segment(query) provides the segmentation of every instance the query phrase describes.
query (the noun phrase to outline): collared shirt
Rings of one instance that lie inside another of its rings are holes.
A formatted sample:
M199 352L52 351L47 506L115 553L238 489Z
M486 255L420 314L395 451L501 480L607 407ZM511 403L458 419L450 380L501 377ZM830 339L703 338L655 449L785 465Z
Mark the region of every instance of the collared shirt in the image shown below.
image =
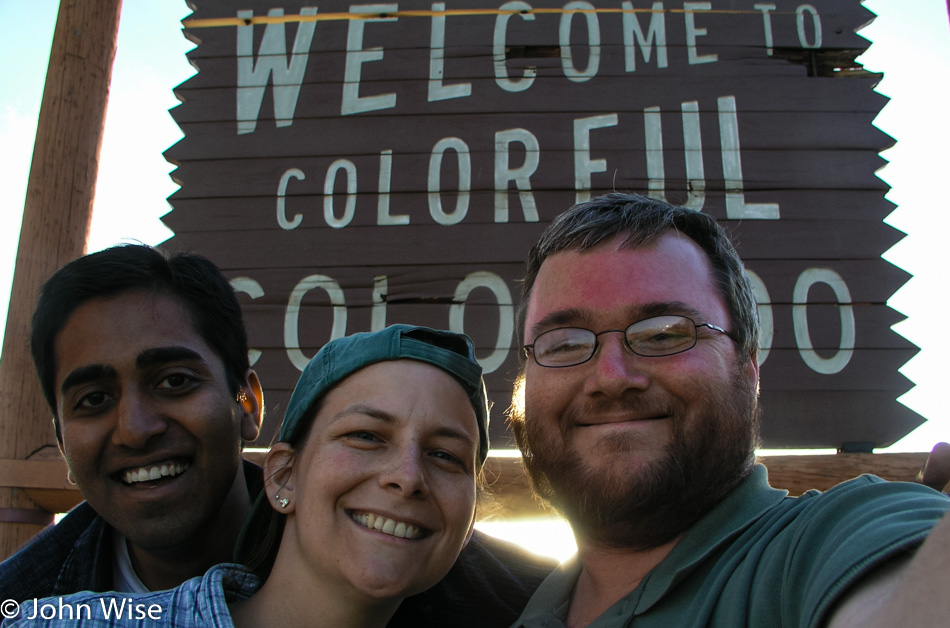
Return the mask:
M750 477L691 528L669 554L632 590L589 625L594 628L697 626L774 628L818 626L841 593L875 566L919 545L943 514L950 510L950 501L944 495L919 485L887 482L870 475L843 483L823 494L813 490L796 499L768 485L766 469L758 464ZM536 591L515 626L529 628L563 628L572 592L582 568L576 557L557 568Z
M174 589L146 594L106 593L85 592L67 596L26 601L21 605L17 616L3 621L2 627L55 625L61 627L103 628L121 626L162 625L171 628L234 628L227 603L248 599L261 586L256 576L241 565L221 564L212 568L203 576L191 579Z
M113 569L112 528L85 502L81 502L58 523L44 530L16 553L0 564L0 599L22 600L67 595L81 591L109 591L114 588ZM244 460L244 473L249 495L256 495L263 486L262 470L255 464Z
M18 601L73 593L84 590L107 590L112 588L111 529L86 502L82 502L56 524L45 529L15 554L0 564L0 597Z
M476 531L447 576L433 588L405 600L389 623L392 628L413 628L451 626L455 628L505 628L515 620L534 591L555 565L553 560L534 555L519 547ZM111 528L84 501L57 524L43 531L26 546L0 565L0 600L11 599L18 601L71 594L81 591L110 591L113 587ZM261 468L245 462L245 473L252 501L262 483Z

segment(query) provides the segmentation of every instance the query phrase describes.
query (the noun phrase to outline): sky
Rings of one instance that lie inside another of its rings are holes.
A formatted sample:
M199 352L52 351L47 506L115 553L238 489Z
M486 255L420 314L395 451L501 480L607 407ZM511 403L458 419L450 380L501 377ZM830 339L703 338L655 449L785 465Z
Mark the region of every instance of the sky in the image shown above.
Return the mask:
M946 356L950 354L950 332L946 321L948 280L939 252L947 248L946 235L950 230L950 208L941 191L945 180L950 131L946 110L950 79L950 25L946 0L866 0L865 5L879 17L860 32L874 43L860 60L869 70L885 74L877 89L892 99L874 122L898 142L882 155L890 162L879 174L892 188L887 197L898 206L886 221L908 235L884 256L914 276L888 303L909 318L894 327L922 350L900 370L917 385L899 400L929 420L893 447L891 451L927 451L939 440L950 440L950 412L944 399L947 377ZM180 20L191 13L183 0L124 0L103 141L88 251L131 240L155 245L172 235L159 218L171 209L165 199L177 189L162 152L183 136L167 111L178 103L171 90L195 72L184 55L193 46L181 34ZM0 89L0 296L0 323L4 323L40 102L59 0L0 0L0 56L4 61L3 83Z

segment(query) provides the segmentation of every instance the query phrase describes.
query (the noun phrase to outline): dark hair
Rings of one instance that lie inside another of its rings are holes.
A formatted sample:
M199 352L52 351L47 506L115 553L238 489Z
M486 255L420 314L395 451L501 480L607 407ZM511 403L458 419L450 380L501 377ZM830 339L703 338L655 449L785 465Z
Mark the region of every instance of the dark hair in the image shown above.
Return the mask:
M266 485L257 497L243 525L239 539L235 546L233 557L234 562L245 565L263 582L270 576L276 558L286 523L286 515L269 507ZM322 407L325 395L315 400L303 415L305 422L302 429L296 430L290 439L285 441L293 451L288 465L296 464L297 456L309 435L314 420ZM273 446L280 434L275 434Z
M55 372L57 367L55 349L56 338L75 310L89 300L114 297L128 291L143 290L167 295L178 300L185 309L195 330L222 361L231 392L237 395L242 388L249 368L247 338L240 307L232 287L216 266L205 257L191 253L168 254L146 245L121 245L81 257L63 266L48 279L41 289L37 306L33 316L30 343L32 356L46 400L56 418ZM57 439L62 442L58 417L54 422Z
M529 254L518 312L518 333L524 333L525 315L532 289L542 264L548 256L569 249L585 251L619 235L625 236L624 247L633 248L649 243L670 230L683 234L693 240L709 257L717 286L728 308L733 328L731 335L747 356L754 357L757 353L759 334L756 298L739 257L725 232L715 219L706 214L635 194L611 193L572 207L551 222Z

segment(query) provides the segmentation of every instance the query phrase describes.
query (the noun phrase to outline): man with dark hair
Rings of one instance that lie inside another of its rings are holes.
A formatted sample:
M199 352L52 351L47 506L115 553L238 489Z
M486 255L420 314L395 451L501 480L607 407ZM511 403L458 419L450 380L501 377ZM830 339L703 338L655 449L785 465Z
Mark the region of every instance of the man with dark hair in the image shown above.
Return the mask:
M0 566L0 598L23 600L85 591L146 591L173 587L219 563L231 562L233 547L251 503L262 487L261 469L241 460L242 442L256 439L262 415L262 394L257 375L248 366L246 334L237 300L227 280L209 260L194 254L165 255L149 246L119 246L77 259L56 272L44 285L33 321L31 348L42 388L52 411L57 440L85 501ZM390 626L508 626L554 564L476 531L449 575L434 588L404 601Z
M228 561L253 492L260 486L259 471L242 463L243 443L257 438L263 412L260 382L248 363L246 334L234 290L213 264L201 256L189 254L165 255L149 246L119 246L79 258L60 269L43 286L32 324L31 350L44 394L52 411L56 440L68 463L70 479L76 483L86 501L0 566L0 589L6 597L17 600L89 590L148 591L172 587L218 563Z
M741 626L900 625L924 625L945 613L939 594L923 595L923 605L912 598L935 584L950 558L950 518L927 540L927 536L950 506L946 496L918 485L887 483L865 476L821 494L812 491L797 499L768 486L765 468L755 464L758 422L758 327L754 293L728 237L711 216L636 195L612 194L573 207L550 224L529 257L519 316L526 354L509 418L535 490L568 518L578 543L578 557L554 571L533 596L516 626ZM928 545L911 560L914 551L926 538Z

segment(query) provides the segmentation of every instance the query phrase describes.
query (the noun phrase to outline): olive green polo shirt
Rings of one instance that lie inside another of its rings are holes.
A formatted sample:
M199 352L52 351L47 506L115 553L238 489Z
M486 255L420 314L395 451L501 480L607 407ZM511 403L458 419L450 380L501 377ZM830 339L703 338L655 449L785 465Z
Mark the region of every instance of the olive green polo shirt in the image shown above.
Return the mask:
M758 464L746 480L688 531L669 555L632 590L589 625L595 628L670 628L703 626L733 628L744 626L762 628L819 626L822 618L842 592L875 566L919 545L943 514L950 509L950 500L943 494L916 484L886 482L874 476L864 476L841 484L824 493L813 490L795 499L768 485L766 468ZM542 583L514 626L529 628L563 628L571 593L582 567L575 557L561 565Z

